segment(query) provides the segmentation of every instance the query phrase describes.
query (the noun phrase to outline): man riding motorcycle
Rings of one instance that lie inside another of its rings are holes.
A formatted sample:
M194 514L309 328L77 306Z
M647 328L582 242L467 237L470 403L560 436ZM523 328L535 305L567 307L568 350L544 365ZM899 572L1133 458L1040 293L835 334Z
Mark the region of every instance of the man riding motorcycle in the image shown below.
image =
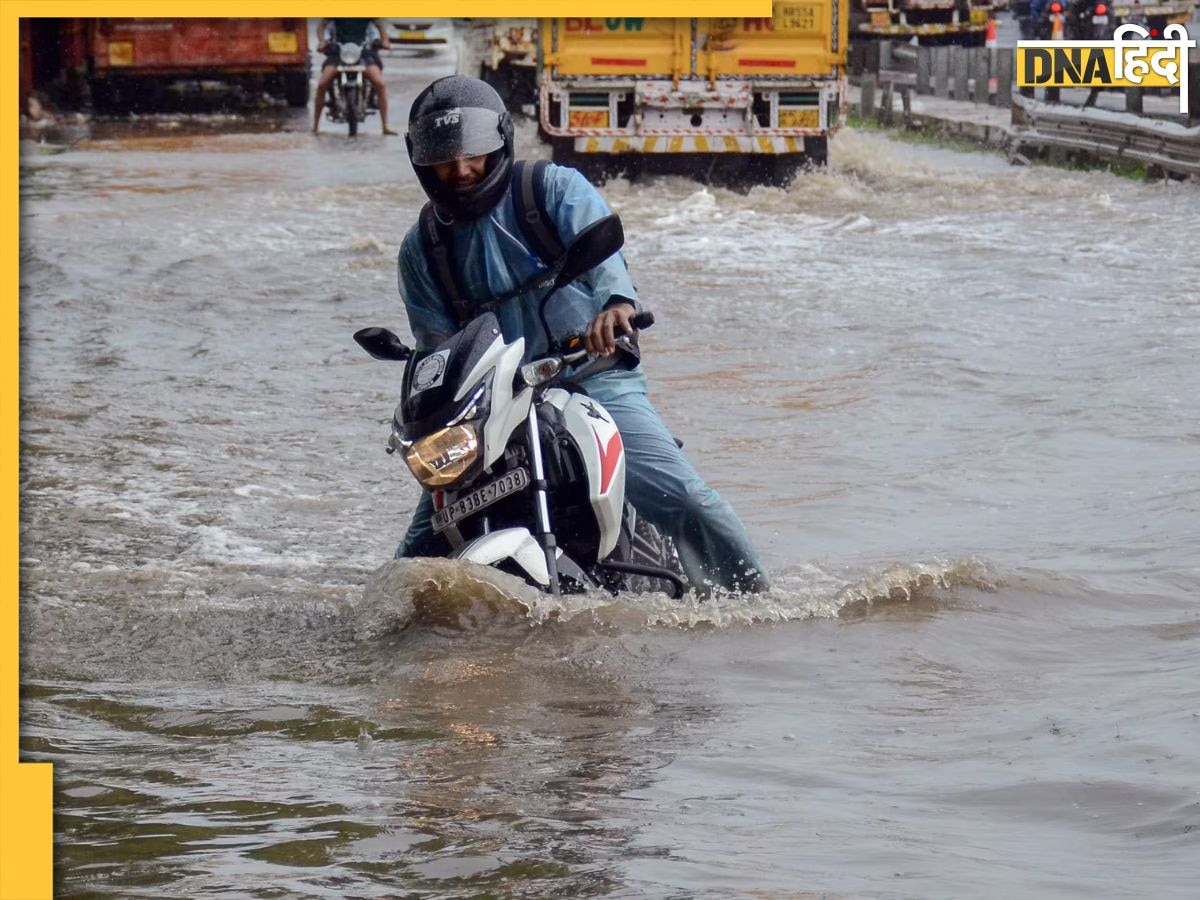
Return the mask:
M499 95L487 83L460 75L436 80L416 97L410 111L406 140L411 163L440 223L452 233L451 264L465 294L477 305L515 289L544 267L522 237L510 190L514 164L513 123ZM590 376L581 386L614 417L626 450L626 495L642 515L673 540L685 573L695 589L765 590L769 581L742 525L728 504L696 473L649 402L642 369L617 369ZM587 351L604 356L614 352L617 332L634 333L630 320L641 309L623 257L617 254L598 266L585 278L564 287L546 313L555 341L575 332L585 334ZM427 242L419 223L406 233L399 256L399 287L419 350L434 347L462 327L454 305L435 281ZM546 210L563 243L610 211L594 187L574 169L550 165L543 172ZM551 352L538 315L538 296L531 291L496 309L505 340L525 339L525 362ZM396 557L445 555L445 545L431 528L432 498L424 493Z
M335 49L342 43L353 43L363 47L363 62L367 65L364 74L374 87L384 135L397 135L388 127L386 87L382 75L382 62L376 50L368 44L368 35L372 24L377 31L382 49L390 49L391 45L381 21L377 19L353 18L327 18L321 20L317 30L319 41L318 52L325 52L326 56L316 88L312 132L318 132L327 92L337 73L338 57ZM331 22L333 31L332 41L327 39L326 34Z

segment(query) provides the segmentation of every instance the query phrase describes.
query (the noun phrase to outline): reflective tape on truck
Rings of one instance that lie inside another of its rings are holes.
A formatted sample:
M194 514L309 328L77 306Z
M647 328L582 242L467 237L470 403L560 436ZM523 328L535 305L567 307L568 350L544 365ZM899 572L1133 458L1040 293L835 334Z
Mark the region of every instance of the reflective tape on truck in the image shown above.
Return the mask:
M746 154L773 155L802 153L804 149L804 136L724 136L617 136L577 137L574 142L574 148L577 153L598 154L641 153L648 154L680 154L691 153L714 154ZM817 135L822 132L815 128L811 134Z

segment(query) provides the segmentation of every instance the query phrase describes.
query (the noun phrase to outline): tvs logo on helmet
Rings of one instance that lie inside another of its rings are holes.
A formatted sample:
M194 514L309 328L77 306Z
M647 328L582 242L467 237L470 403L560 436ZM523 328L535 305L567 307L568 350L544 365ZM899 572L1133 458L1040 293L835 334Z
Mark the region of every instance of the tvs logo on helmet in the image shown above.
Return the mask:
M445 113L435 118L434 123L434 127L440 127L459 124L461 117L461 108L455 108L446 111Z

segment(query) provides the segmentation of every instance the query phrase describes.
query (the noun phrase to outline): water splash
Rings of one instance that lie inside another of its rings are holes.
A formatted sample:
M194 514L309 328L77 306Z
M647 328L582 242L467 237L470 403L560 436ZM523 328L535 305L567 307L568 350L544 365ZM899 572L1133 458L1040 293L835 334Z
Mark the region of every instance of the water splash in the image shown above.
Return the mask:
M840 616L844 618L866 617L875 612L901 609L907 612L922 612L946 608L949 592L962 588L990 592L998 590L1002 582L986 563L974 558L943 561L896 563L881 573L868 576L843 588L837 595L836 602Z
M870 573L849 584L814 566L804 566L779 575L771 590L762 594L723 594L703 599L693 596L676 601L661 593L613 596L602 591L554 597L537 590L519 578L485 567L443 558L389 561L373 573L355 610L357 639L370 640L414 626L437 627L474 631L514 626L565 625L579 630L612 629L626 632L642 628L723 628L809 619L863 616L884 607L907 607L918 612L931 604L940 609L951 604L943 594L960 588L994 591L1000 583L985 564L975 559L898 563L879 573Z

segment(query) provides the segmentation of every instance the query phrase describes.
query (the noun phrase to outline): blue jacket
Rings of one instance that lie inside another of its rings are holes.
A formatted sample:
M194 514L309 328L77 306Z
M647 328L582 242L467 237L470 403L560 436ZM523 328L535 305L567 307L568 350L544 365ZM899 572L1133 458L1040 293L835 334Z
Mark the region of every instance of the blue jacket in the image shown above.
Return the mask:
M483 301L508 293L545 268L522 240L510 191L487 216L453 225L453 257L467 298ZM431 273L419 225L414 225L404 237L399 256L398 283L418 349L431 349L458 330L457 321L442 298ZM575 282L561 289L547 306L547 317L555 342L573 332L585 332L588 324L615 295L632 300L638 308L637 295L622 254L616 254ZM550 164L544 170L546 209L565 245L585 226L609 213L609 208L594 187L577 170ZM525 337L525 362L546 355L549 349L537 312L542 293L525 292L496 310L506 341ZM611 391L646 390L641 368L632 372L616 371L599 376Z

